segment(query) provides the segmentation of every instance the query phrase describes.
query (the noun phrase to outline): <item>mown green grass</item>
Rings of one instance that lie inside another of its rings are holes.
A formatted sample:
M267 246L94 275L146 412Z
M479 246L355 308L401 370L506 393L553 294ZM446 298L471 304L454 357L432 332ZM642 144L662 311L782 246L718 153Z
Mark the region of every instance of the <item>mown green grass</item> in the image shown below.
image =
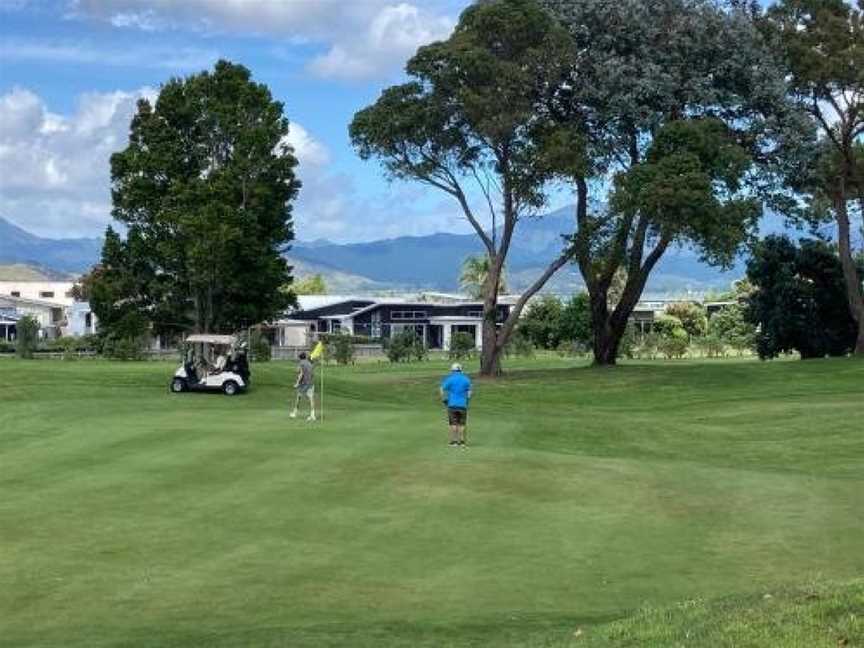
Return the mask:
M637 610L738 595L743 610L761 595L805 582L850 582L864 571L864 363L848 360L809 362L652 362L599 371L556 359L515 363L501 382L479 382L470 421L471 450L450 451L435 387L445 365L327 367L326 421L312 425L286 417L294 368L281 362L255 366L253 390L241 397L167 393L170 364L0 360L0 646L483 646L621 645L614 632L658 626L643 615L624 625ZM836 632L845 632L851 645L864 642L860 626L826 618L816 624L821 643L787 644L837 646ZM712 641L648 634L638 645L712 645ZM861 606L860 588L847 598Z

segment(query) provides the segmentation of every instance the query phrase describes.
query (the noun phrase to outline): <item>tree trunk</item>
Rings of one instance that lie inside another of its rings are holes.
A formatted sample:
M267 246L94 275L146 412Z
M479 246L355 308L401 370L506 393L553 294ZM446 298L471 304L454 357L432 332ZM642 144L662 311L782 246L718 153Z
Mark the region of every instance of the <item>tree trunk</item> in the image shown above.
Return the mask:
M864 355L864 292L861 285L861 279L858 274L856 264L852 254L849 218L845 192L841 190L835 198L835 215L838 226L838 238L839 254L845 282L849 308L858 330L854 355Z
M498 343L497 321L498 299L498 282L500 274L500 267L497 259L490 259L489 270L484 288L485 298L484 296L483 319L481 326L481 337L482 341L480 375L484 377L495 377L501 374L501 367L500 358L501 348Z
M592 348L594 357L593 364L597 366L610 366L616 364L618 346L621 338L615 339L614 332L610 319L608 307L608 294L606 290L599 289L589 293L591 311L593 342Z

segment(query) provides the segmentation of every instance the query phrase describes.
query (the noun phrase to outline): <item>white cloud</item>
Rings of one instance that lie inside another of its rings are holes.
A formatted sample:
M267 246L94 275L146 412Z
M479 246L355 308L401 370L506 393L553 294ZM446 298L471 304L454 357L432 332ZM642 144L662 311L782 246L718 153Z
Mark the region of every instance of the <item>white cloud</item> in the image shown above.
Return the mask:
M265 36L286 41L291 44L308 43L324 45L326 51L312 60L308 67L317 76L347 79L365 78L388 74L401 67L418 46L448 36L455 23L452 16L453 0L424 0L415 4L385 0L328 1L324 0L186 0L179 2L172 0L72 0L70 14L79 18L100 20L119 28L131 28L149 31L173 29L199 32Z
M395 61L404 62L423 44L446 38L453 28L454 22L448 17L433 15L407 3L383 7L373 19L361 36L338 42L325 54L310 62L310 69L316 74L323 77L354 79L374 76L378 71L388 69Z
M30 90L18 87L0 96L0 215L37 234L54 238L74 236L99 236L110 221L110 155L128 144L128 128L139 97L155 101L158 92L149 86L130 92L86 93L78 97L76 110L70 115L61 115L50 112L43 99ZM350 179L333 174L327 169L331 159L330 151L300 124L292 122L286 140L294 149L300 163L298 173L304 184L298 208L300 219L322 224L327 231L344 232L349 218L348 206L351 190Z
M304 127L297 123L291 122L288 136L285 138L287 143L292 146L299 161L302 168L306 166L316 167L317 168L322 167L330 162L330 153L326 146L312 137Z
M156 90L146 87L132 92L87 93L79 97L76 112L67 116L51 113L38 95L24 88L15 88L0 97L0 214L33 232L52 237L98 235L110 219L109 156L126 145L128 126L139 97L155 98Z
M0 58L6 62L19 61L55 62L118 67L141 67L174 70L197 70L210 67L219 58L216 51L194 47L177 48L153 46L131 46L120 48L112 48L101 45L97 46L88 42L72 41L26 39L10 37L0 40Z

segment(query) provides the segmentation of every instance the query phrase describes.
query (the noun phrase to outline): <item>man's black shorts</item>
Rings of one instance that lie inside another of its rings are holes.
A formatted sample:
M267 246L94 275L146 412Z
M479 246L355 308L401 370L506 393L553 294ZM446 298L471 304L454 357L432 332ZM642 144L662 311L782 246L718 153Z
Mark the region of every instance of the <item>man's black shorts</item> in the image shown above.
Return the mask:
M467 422L467 410L464 408L456 408L450 407L448 410L448 418L450 426L464 426Z

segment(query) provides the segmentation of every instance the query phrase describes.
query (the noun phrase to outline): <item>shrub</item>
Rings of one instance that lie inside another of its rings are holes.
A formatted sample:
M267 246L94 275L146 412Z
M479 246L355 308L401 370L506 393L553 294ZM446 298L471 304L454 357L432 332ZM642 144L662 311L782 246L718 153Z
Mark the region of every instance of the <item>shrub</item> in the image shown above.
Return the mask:
M667 359L677 359L685 356L689 347L689 337L686 331L682 328L676 328L669 334L661 336L658 348L665 355Z
M405 329L392 335L387 342L386 347L387 357L390 362L407 362L412 358L416 341L416 335L413 331Z
M510 337L505 348L505 353L507 356L526 357L533 357L535 352L535 347L531 339L518 327Z
M670 337L676 329L683 329L683 325L680 319L674 316L665 314L660 314L655 318L653 326L655 332L661 337Z
M550 295L545 295L532 302L519 322L523 332L537 348L556 349L561 340L562 330L562 320L563 306L558 298Z
M634 349L634 355L641 359L655 359L657 355L660 342L660 337L655 333L648 333L641 338Z
M456 332L451 337L448 352L449 358L455 360L463 360L472 357L476 350L475 336L465 332Z
M415 337L414 342L410 349L411 358L416 361L423 361L427 359L428 355L428 349L421 339Z
M19 358L31 359L38 344L39 323L34 317L27 315L17 321L16 330L17 330L16 339L16 353Z
M624 334L619 342L618 353L618 357L624 357L630 359L634 357L638 339L635 326L631 323L629 323L626 328Z
M354 345L382 344L383 340L379 337L372 337L360 335L351 335L347 333L324 333L319 334L318 339L322 341L327 345L336 338L349 338Z
M677 318L688 335L692 337L697 337L705 335L708 330L708 321L704 307L690 302L681 302L670 304L666 309L666 314Z
M694 342L704 355L710 358L718 358L726 355L726 345L720 337L714 334L709 334L695 339Z
M708 327L709 335L719 339L740 354L754 348L756 337L756 327L746 319L746 308L738 304L732 304L724 307L714 314L709 321Z
M250 336L249 347L251 358L254 362L269 362L272 357L271 346L266 336L259 329L253 329Z
M128 361L145 359L147 346L146 339L142 336L137 337L108 337L104 340L103 347L103 354L112 359Z
M582 292L572 297L562 310L560 320L560 339L565 340L571 340L589 348L593 343L590 299L587 293Z
M343 335L334 335L329 337L326 343L327 355L335 359L337 364L344 365L353 364L355 353L354 338L350 335L347 334Z

